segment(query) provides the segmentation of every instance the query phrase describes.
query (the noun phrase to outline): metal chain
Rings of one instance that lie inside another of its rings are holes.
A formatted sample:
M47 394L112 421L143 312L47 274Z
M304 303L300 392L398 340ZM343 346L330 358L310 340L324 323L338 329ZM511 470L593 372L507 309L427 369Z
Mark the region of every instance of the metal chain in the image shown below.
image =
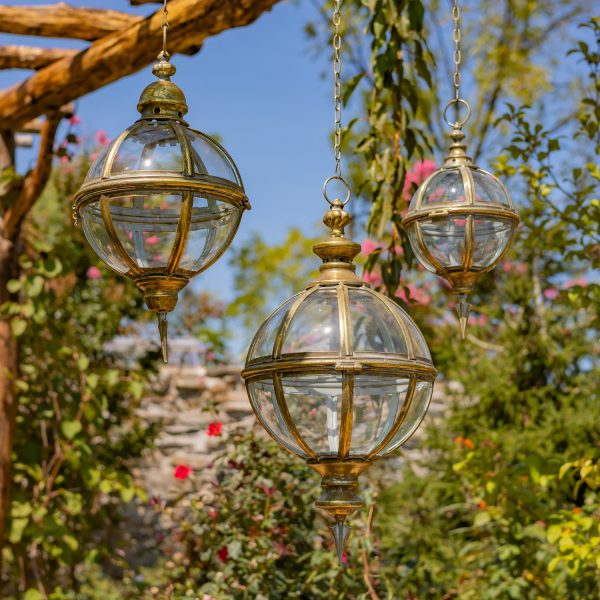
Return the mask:
M340 0L334 0L333 24L334 28L333 42L334 57L333 62L334 84L334 143L335 175L341 178L341 63L340 52L342 40L340 32L341 15L340 12Z
M455 101L459 101L460 95L461 73L460 74L461 56L461 50L460 46L461 40L460 17L460 9L458 5L458 0L452 0L452 17L454 25L453 33L454 49L453 60L455 67L453 76L454 96Z
M169 54L167 50L167 32L169 28L168 17L167 0L164 0L163 5L163 13L162 34L163 42L161 56L163 58L168 58Z

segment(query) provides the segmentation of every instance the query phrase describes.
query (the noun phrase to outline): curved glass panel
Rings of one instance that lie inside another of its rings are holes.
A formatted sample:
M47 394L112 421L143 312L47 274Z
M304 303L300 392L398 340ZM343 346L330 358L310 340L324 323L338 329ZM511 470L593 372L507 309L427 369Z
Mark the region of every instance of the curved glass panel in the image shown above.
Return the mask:
M407 355L407 349L405 337L396 320L383 300L379 299L376 294L367 289L348 288L353 344L353 351L358 352L380 352Z
M398 448L405 443L418 427L423 419L426 413L431 399L433 384L426 381L417 381L414 394L405 416L403 422L391 442L383 450L378 453L378 457L388 453ZM394 421L399 417L402 411L406 410L406 407L399 406L399 412L395 417Z
M423 253L421 246L417 238L416 231L416 225L413 221L413 223L409 224L406 229L411 247L419 263L423 265L426 269L433 273L437 272L436 268L432 265Z
M465 233L466 217L449 217L442 219L421 222L421 227L423 242L428 249L434 259L438 261L444 268L459 267L463 264L465 248Z
M483 171L475 169L471 169L474 185L474 197L476 203L494 203L503 205L509 207L510 205L509 199L501 185L493 175Z
M282 349L282 354L306 352L340 352L340 321L336 287L326 287L318 289L306 298L300 305L292 320L288 329Z
M166 266L172 251L179 219L182 199L180 194L153 192L152 191L110 198L110 212L117 236L121 244L129 256L142 268L162 268Z
M479 217L474 217L474 245L472 265L476 267L489 268L495 265L509 244L512 236L514 225L512 221L495 217L483 216Z
M212 262L220 253L226 245L236 229L241 218L241 210L231 204L215 199L194 195L192 213L189 231L185 249L179 268L184 270L199 271Z
M247 358L247 362L260 357L271 356L275 342L277 331L283 319L287 313L293 302L297 298L299 294L297 294L278 307L270 317L263 323L252 342Z
M113 144L112 143L104 146L100 151L98 155L92 164L89 170L85 180L89 180L98 178L102 176L102 172L106 161L106 157L109 151Z
M195 174L216 176L232 182L240 186L242 185L235 168L230 159L219 146L214 143L211 139L200 132L185 127L185 134L190 141L192 149L192 156Z
M120 273L124 273L128 271L128 267L121 257L116 251L113 242L108 235L102 217L100 206L100 201L95 201L85 206L81 211L83 230L87 240L100 258L110 267L114 270Z
M289 432L287 427L278 410L276 400L273 383L271 379L267 379L248 383L247 387L250 400L256 412L260 415L265 426L269 434L279 443L300 456L305 457L304 453L299 447Z
M351 451L351 455L367 455L377 446L390 431L399 413L399 407L403 405L409 385L409 379L393 377L358 375L355 380L353 410L353 421Z
M421 205L423 208L440 203L448 203L465 204L467 201L461 173L458 169L442 170L434 175L429 182L423 194ZM414 197L408 210L413 210L416 203L416 197Z
M431 355L424 337L410 315L394 302L392 309L402 320L406 326L415 347L415 358L423 358L431 362Z
M136 125L122 142L115 157L111 170L111 174L115 174L132 171L163 170L178 172L183 172L182 148L172 125L169 121L142 121Z
M282 376L283 389L289 413L298 432L311 449L321 456L338 455L342 386L342 374L306 374L298 375L292 374Z

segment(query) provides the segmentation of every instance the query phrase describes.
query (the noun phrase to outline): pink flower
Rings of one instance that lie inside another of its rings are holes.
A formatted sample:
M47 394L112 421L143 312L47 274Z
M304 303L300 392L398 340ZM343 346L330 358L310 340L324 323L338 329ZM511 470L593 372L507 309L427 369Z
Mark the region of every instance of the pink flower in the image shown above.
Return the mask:
M217 421L209 424L206 431L206 434L211 437L217 437L221 436L222 430L222 423Z
M341 558L341 562L344 564L347 564L349 559L348 555L347 553L343 553Z
M213 521L214 519L215 521L219 514L217 510L213 508L209 508L207 512L208 512L208 515Z
M87 271L86 275L88 279L93 280L97 280L101 278L101 271L95 266L90 266Z
M146 243L151 246L158 244L159 242L160 241L158 236L151 236L145 239Z
M418 186L424 182L436 169L436 164L431 160L417 161L413 166L413 169L406 174L403 190L403 195L406 200L411 200L412 192L413 185Z
M214 600L216 599L212 596L208 594L204 593L202 599L203 600Z
M70 157L67 155L63 155L65 156L61 156L60 161L61 163L65 164L70 162Z
M552 300L556 299L559 295L559 291L555 288L553 287L545 290L544 290L543 294L544 298L549 299L547 300Z
M209 361L214 361L216 358L216 354L212 351L208 351L206 355L206 360Z
M90 155L90 159L92 162L96 160L100 153L98 152L94 152Z
M588 285L588 283L587 279L583 278L577 278L568 281L563 284L563 289L568 289L573 287L578 286L584 287Z
M469 323L473 325L483 326L487 325L488 321L488 317L485 315L477 315L471 314L469 317Z
M219 560L223 562L227 562L228 558L228 550L227 546L223 546L223 547L219 549L217 553L217 557Z
M174 471L174 478L178 480L184 480L188 478L192 472L192 468L187 465L179 464L181 465L177 465Z
M380 273L376 271L370 272L363 272L363 280L376 288L384 282Z
M417 287L411 283L406 286L409 292L408 298L406 294L404 287L400 287L396 293L396 296L400 298L405 302L413 304L428 305L432 299L430 295L421 287Z
M106 146L110 141L105 130L101 129L96 132L95 137L97 143L103 146Z
M508 272L512 271L513 267L513 263L510 261L506 261L502 263L501 268L503 272Z
M77 115L72 115L68 122L72 125L77 125L81 123L81 120L79 116Z
M381 244L375 242L369 239L367 239L362 242L361 247L361 251L363 255L367 256L371 254L382 247Z
M520 274L523 274L527 272L527 265L524 263L518 263L516 268L516 272Z

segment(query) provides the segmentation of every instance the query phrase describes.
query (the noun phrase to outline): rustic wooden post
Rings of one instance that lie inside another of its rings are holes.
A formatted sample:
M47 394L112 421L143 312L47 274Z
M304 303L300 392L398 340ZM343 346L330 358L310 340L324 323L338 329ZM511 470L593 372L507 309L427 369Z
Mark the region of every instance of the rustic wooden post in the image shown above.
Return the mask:
M16 408L15 379L18 366L17 354L18 350L16 340L12 335L10 323L7 319L0 319L0 573L2 566L2 549L5 537L5 530L10 500L11 456ZM11 298L7 288L8 281L17 275L18 266L17 253L13 251L15 240L7 239L4 234L4 218L0 223L0 305ZM6 131L0 131L0 173L14 167L14 133ZM0 599L3 592L0 588ZM2 194L0 200L5 200Z

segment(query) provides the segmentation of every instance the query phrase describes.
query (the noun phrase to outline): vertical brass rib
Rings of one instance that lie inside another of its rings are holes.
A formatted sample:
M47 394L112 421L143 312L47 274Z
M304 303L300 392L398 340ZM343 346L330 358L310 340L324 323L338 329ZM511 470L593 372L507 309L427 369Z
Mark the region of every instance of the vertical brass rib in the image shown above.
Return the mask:
M338 456L341 458L347 458L350 451L352 436L353 414L353 401L354 393L355 375L352 370L344 370L342 376L342 398L340 422L339 443Z
M172 274L176 272L183 257L189 235L192 215L194 195L193 192L187 191L182 192L182 200L176 234L167 266L167 273Z
M116 138L111 147L107 155L103 168L101 176L103 179L108 178L111 174L114 161L122 143L126 137L130 134L135 127L135 123L133 126L125 130Z
M290 414L287 406L280 373L273 373L273 380L275 395L277 406L289 432L292 436L300 448L311 458L316 459L317 455L305 441L298 431Z
M350 307L348 289L346 285L339 283L336 287L337 294L339 318L340 336L340 347L342 356L351 356L353 352L353 336L350 315Z
M466 219L464 243L464 253L462 257L462 271L468 271L471 269L474 249L474 228L473 215L468 215ZM467 204L471 205L475 204L475 186L471 171L468 167L461 166L460 171L467 200Z
M411 374L409 381L409 385L404 402L397 416L393 425L388 432L369 454L367 458L371 459L378 455L377 454L385 449L387 445L389 445L404 422L413 400L416 387L416 378Z
M126 274L130 277L134 277L141 274L142 271L134 260L129 255L119 240L118 235L114 226L110 209L110 199L106 196L101 196L100 203L102 217L106 231L115 251L126 264L129 268L129 270Z

